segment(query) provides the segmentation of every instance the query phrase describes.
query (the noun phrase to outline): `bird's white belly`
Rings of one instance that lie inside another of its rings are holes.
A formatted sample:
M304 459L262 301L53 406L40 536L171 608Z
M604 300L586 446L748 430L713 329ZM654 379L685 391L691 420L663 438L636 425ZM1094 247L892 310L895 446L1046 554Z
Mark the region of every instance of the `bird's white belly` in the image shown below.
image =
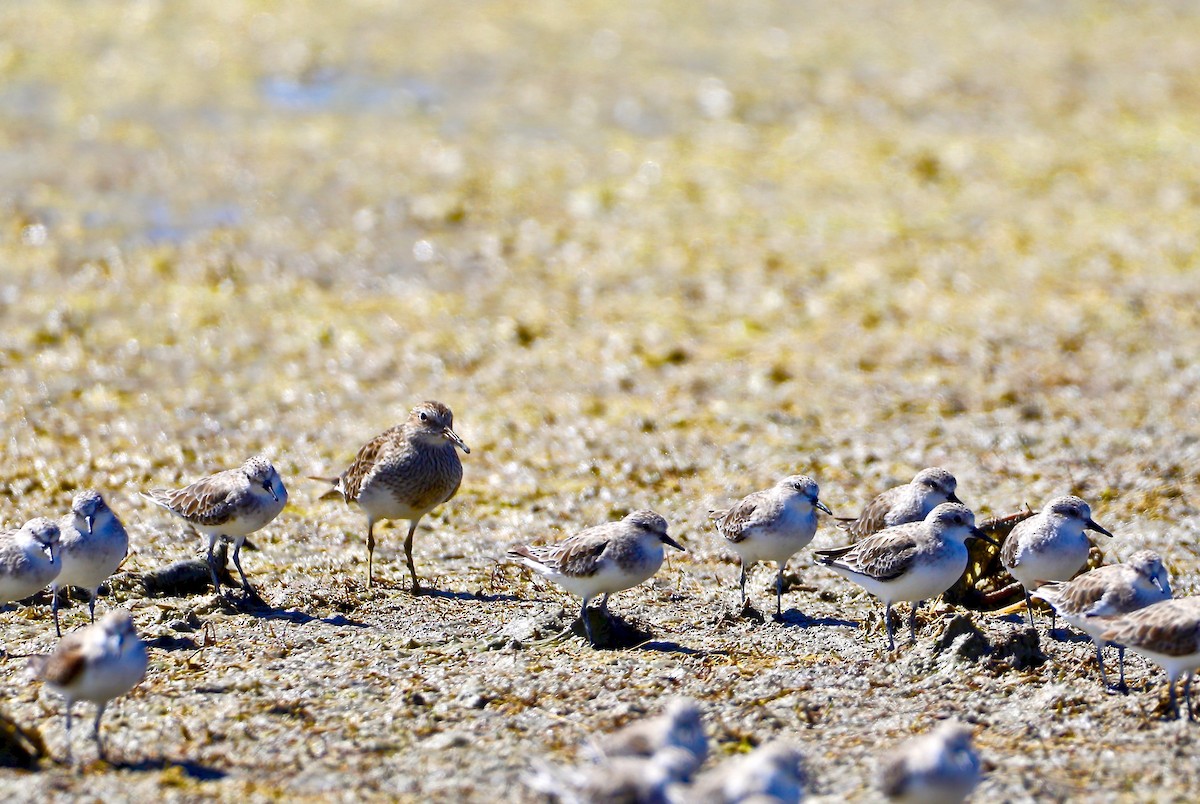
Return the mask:
M368 483L361 489L356 502L373 520L388 519L386 520L399 519L412 520L424 514L425 510L416 510L398 498L394 491L382 483Z
M75 586L90 590L96 589L113 573L126 554L127 546L119 541L106 546L90 545L77 550L63 551L62 558L62 570L55 581L58 586Z
M1200 670L1200 650L1186 655L1169 655L1139 647L1131 647L1130 649L1150 659L1161 666L1171 679L1177 679L1185 673Z
M205 526L198 524L193 524L194 529L207 536L224 536L236 539L240 539L259 530L272 521L282 511L286 504L287 498L285 493L278 501L272 499L267 503L263 503L233 517L220 525Z
M16 574L8 575L0 575L0 605L29 597L50 584L61 571L61 559L56 556L54 561L43 560L36 565L23 565Z
M59 688L60 693L74 700L84 700L97 703L105 702L126 693L144 678L148 663L146 653L123 657L120 661L108 661L89 666L74 683L65 688Z
M1069 581L1083 567L1087 560L1089 549L1089 541L1084 538L1078 541L1051 543L1040 549L1027 549L1018 556L1019 562L1015 567L1010 568L1010 573L1028 589L1035 588L1040 582L1053 581Z
M604 561L593 575L583 577L562 575L552 576L557 583L570 592L581 597L615 593L636 586L654 575L661 566L663 558L661 552L656 562L649 556L633 566L623 568L613 561Z
M750 564L760 561L774 561L782 563L811 542L816 532L816 524L814 520L811 524L801 522L770 528L756 528L749 531L743 540L736 542L729 542L729 546L741 557L743 564Z
M836 565L830 566L847 578L862 586L874 595L888 602L914 602L928 599L944 593L961 577L966 568L968 554L964 546L961 551L957 551L936 561L917 561L900 577L886 581L873 578Z

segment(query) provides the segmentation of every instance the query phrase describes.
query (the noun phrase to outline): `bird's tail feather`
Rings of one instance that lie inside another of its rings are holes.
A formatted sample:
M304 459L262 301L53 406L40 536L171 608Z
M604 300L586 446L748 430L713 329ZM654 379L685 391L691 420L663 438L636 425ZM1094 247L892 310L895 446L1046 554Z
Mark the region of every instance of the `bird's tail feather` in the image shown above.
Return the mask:
M331 488L322 494L318 499L323 500L337 498L344 498L344 493L341 488L341 477L306 476L308 479L322 482L330 484Z
M148 492L139 492L140 496L155 505L170 511L170 505L167 496L167 489L152 489Z
M817 563L828 565L850 552L854 545L845 547L818 551L813 552Z

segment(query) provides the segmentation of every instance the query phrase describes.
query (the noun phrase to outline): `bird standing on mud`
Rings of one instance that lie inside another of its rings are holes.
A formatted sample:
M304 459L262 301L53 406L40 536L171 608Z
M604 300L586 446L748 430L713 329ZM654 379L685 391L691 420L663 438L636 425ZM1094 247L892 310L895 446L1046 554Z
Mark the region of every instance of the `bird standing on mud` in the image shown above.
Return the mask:
M436 401L425 401L413 408L405 422L377 435L361 447L351 465L339 477L309 477L332 484L333 488L321 498L338 495L348 503L355 502L367 514L367 547L368 551L367 588L373 585L374 524L381 519L406 519L410 523L404 547L414 595L420 590L412 554L413 538L420 519L432 510L453 497L460 486L463 470L456 448L469 455L470 449L453 429L453 412L445 405Z

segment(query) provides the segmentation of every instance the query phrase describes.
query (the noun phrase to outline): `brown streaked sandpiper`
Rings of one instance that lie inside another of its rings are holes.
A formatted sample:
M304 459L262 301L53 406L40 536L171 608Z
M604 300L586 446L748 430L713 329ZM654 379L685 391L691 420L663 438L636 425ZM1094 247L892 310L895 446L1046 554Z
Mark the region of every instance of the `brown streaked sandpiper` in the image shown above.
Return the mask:
M1102 639L1128 648L1150 659L1161 666L1168 675L1169 706L1173 714L1178 717L1179 713L1175 687L1179 677L1186 673L1187 677L1183 689L1189 720L1193 717L1190 690L1192 678L1200 666L1200 597L1190 596L1161 601L1133 612L1109 618L1096 618L1103 622Z
M353 462L340 476L333 478L310 476L334 486L325 496L337 493L347 502L355 502L367 514L368 589L373 583L374 524L380 520L405 519L410 523L404 547L414 595L420 590L412 554L413 538L420 519L436 507L453 498L460 486L463 470L456 448L468 455L471 451L453 429L453 412L441 402L425 401L413 408L405 422L377 435L360 448Z
M148 666L147 648L137 634L129 611L118 609L109 612L98 623L66 635L51 654L34 658L31 662L35 675L66 700L66 754L69 762L71 754L71 709L79 699L97 704L94 737L101 759L105 756L100 730L101 719L109 702L126 693L143 680Z
M879 780L880 790L889 800L911 804L958 804L970 795L981 779L981 761L972 743L972 730L954 721L948 721L929 733L912 739L899 747L883 766Z

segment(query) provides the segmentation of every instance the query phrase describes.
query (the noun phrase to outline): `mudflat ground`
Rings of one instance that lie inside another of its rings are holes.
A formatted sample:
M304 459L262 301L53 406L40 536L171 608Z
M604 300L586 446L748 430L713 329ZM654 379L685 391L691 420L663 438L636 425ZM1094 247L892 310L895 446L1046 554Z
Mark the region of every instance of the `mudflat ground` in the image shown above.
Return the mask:
M159 3L123 3L11 2L0 13L0 523L65 512L74 489L99 488L129 528L134 551L99 609L127 605L152 648L147 681L111 707L105 728L115 764L98 763L81 727L75 747L81 770L46 761L36 773L0 770L0 797L165 800L530 800L519 780L535 757L570 763L580 742L685 693L701 701L718 758L781 737L805 751L815 795L869 801L880 752L950 714L973 724L990 769L976 800L1193 801L1200 797L1199 724L1159 719L1162 674L1133 657L1128 697L1103 694L1088 641L1063 631L1031 652L1017 617L971 613L994 653L977 659L937 647L956 610L936 605L924 616L918 644L887 655L874 601L800 553L782 623L734 617L737 571L705 513L794 471L813 475L836 514L852 514L876 492L931 464L949 468L981 518L1076 492L1117 537L1100 545L1111 562L1147 546L1164 555L1179 595L1200 587L1200 363L1200 12L1187 3L637 3ZM415 549L420 573L438 592L414 598L406 590L402 525L381 531L374 590L365 589L365 519L303 476L341 470L361 444L427 397L448 403L471 450L459 496L423 521ZM206 596L145 598L135 575L193 555L199 544L136 491L180 484L265 451L288 482L292 501L243 561L269 606L231 609ZM649 583L613 598L613 611L649 635L635 648L593 651L578 638L546 640L571 622L576 601L498 560L513 541L550 541L642 506L660 511L686 547ZM45 606L0 610L0 708L64 753L60 702L24 676L25 656L55 645ZM752 575L754 602L770 611L770 568ZM843 544L843 534L824 523L813 547Z

